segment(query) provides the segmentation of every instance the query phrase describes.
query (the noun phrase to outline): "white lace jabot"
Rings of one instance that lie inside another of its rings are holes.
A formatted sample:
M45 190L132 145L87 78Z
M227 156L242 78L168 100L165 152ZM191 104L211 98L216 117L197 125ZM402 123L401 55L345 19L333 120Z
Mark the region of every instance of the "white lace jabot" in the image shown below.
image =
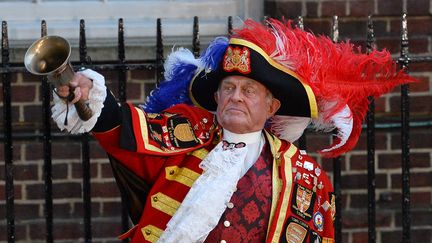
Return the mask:
M226 209L227 205L236 189L238 181L257 160L261 151L265 141L261 131L247 134L237 134L224 130L223 133L223 139L231 143L245 142L246 146L241 148L229 149L223 150L221 141L204 159L200 165L204 172L194 183L178 209L169 222L166 229L157 242L204 242L210 231L215 228L220 218Z
M255 163L259 156L262 150L265 141L264 136L262 131L255 132L243 134L239 134L231 132L224 128L223 133L223 140L233 143L237 143L242 142L246 143L248 148L248 152L246 156L244 167L242 171L242 176L248 171L251 166Z

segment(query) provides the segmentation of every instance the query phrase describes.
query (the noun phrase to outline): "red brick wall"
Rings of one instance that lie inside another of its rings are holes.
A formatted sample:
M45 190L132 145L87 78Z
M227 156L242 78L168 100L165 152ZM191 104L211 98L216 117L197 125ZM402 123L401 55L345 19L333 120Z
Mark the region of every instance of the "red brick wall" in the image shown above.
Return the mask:
M432 22L429 0L379 0L363 1L335 0L331 1L295 0L265 0L265 15L269 17L293 19L303 15L305 29L318 34L331 35L333 16L337 15L339 19L339 33L341 41L348 39L365 49L367 14L373 14L376 42L378 49L387 48L396 58L400 51L401 12L406 9L408 20L409 55L422 56L432 56ZM401 185L401 137L399 129L377 130L376 137L376 205L377 209L376 218L377 242L402 242ZM411 242L432 242L432 126L422 128L411 128L411 237ZM342 157L342 207L343 242L368 242L367 216L367 167L366 134L363 134L355 149ZM420 79L420 83L410 86L410 112L412 121L432 121L432 63L409 64L410 73ZM400 112L400 88L376 101L377 122L399 122ZM307 141L309 151L313 152L329 144L330 138L322 135L310 134ZM318 159L330 174L332 174L332 160Z

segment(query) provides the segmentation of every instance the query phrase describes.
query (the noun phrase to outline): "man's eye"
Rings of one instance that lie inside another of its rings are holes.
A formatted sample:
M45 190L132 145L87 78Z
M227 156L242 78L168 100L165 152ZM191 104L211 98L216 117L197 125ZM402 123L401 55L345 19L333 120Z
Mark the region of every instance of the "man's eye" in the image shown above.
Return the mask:
M233 87L231 86L225 86L223 89L223 90L228 91L234 90L233 89Z
M244 91L248 94L254 94L255 93L255 89L251 88L248 88Z

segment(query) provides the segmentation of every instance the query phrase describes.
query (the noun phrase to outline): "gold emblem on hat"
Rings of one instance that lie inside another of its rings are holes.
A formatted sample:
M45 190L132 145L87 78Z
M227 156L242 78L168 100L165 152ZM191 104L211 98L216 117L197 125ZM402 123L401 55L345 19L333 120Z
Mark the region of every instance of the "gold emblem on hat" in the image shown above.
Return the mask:
M244 47L241 50L239 47L235 47L229 46L224 57L223 69L228 72L237 71L244 74L247 74L251 72L250 63L250 52L248 48Z

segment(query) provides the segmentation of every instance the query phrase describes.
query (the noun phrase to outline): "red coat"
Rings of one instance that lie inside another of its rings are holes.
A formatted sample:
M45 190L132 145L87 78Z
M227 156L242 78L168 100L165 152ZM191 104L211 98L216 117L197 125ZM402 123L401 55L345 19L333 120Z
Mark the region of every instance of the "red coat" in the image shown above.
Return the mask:
M122 124L108 131L102 132L93 132L95 137L107 152L111 156L123 166L135 177L149 185L149 190L142 208L138 211L141 215L136 225L120 238L130 237L133 242L155 242L165 229L167 223L175 212L188 192L194 181L199 177L202 172L198 165L207 154L220 141L221 131L215 120L213 114L199 108L187 106L182 104L170 108L160 114L146 114L139 108L129 105L125 110ZM293 145L265 131L267 143L272 155L272 203L266 242L315 242L315 238L322 242L333 242L334 234L333 222L335 210L333 189L330 180L315 161ZM129 202L134 203L133 197Z

